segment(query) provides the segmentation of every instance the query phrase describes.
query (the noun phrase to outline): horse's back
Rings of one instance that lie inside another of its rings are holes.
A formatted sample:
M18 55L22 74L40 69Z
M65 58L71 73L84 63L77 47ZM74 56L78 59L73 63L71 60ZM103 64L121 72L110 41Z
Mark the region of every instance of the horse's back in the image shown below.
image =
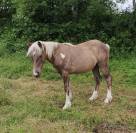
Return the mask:
M78 46L91 48L96 47L98 48L102 46L106 46L105 45L102 41L94 39L95 40L91 40L78 44Z
M95 54L93 55L96 56L98 60L99 61L104 60L109 58L109 45L108 45L101 41L97 40L91 40L78 44L78 46L83 47L87 47L87 48L91 50L89 51L93 51L91 52Z

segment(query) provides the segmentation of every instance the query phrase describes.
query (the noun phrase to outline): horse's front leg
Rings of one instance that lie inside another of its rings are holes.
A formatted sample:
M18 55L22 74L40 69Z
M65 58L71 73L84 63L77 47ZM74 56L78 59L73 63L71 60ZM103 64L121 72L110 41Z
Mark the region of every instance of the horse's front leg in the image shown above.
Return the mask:
M65 106L64 104L63 110L64 110L71 107L71 103L72 95L71 89L69 83L69 79L70 81L69 76L68 71L67 73L66 71L62 73L62 76L64 84L64 88L66 95Z

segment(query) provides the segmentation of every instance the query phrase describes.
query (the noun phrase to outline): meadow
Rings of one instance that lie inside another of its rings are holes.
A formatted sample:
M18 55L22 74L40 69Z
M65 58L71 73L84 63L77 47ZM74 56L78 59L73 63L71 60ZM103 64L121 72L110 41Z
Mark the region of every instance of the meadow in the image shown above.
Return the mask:
M132 133L136 132L136 64L135 57L121 58L112 58L110 61L110 68L113 78L113 101L110 105L105 105L103 101L106 95L106 83L102 80L99 93L99 98L95 101L91 103L88 100L93 90L94 82L93 76L90 72L85 74L73 75L71 76L71 80L74 99L73 100L72 108L64 111L62 109L65 99L65 94L63 88L63 83L59 75L49 62L45 63L41 77L42 78L36 79L32 77L32 65L30 60L26 57L25 53L17 53L10 56L6 55L0 57L0 132L3 133L66 133L89 133L94 131L101 133L128 133Z
M115 1L113 0L1 0L0 3L0 133L92 133L136 133L136 13L135 0L133 0L134 8L129 12L129 8L120 12ZM101 83L98 100L91 102L88 100L93 91L94 85L94 79L92 73L90 72L84 74L72 75L71 79L73 94L72 108L67 110L62 110L65 100L65 96L62 79L53 67L47 62L45 63L41 77L39 79L35 79L32 75L32 63L26 56L26 44L39 40L63 42L69 42L73 44L84 42L91 39L98 39L110 45L110 68L113 79L113 86L112 90L113 96L113 102L108 105L104 105L104 99L106 96L106 85L103 79ZM117 0L121 3L123 3L127 0Z

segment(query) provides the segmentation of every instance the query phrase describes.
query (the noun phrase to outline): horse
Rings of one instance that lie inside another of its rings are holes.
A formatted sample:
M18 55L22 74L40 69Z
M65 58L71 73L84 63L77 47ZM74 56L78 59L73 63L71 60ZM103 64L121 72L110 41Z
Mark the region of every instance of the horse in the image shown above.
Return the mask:
M39 77L41 73L42 68L45 61L48 60L56 69L61 76L63 80L64 84L64 89L66 96L65 103L63 107L64 110L70 108L72 103L71 104L72 96L72 91L70 85L70 74L75 74L84 73L90 71L92 71L95 81L95 86L92 95L89 99L91 101L95 101L98 97L98 93L101 77L99 69L102 73L107 84L107 92L106 97L104 101L104 103L109 104L112 100L112 91L111 93L112 85L112 78L109 69L109 53L110 49L109 45L102 42L98 40L90 40L76 45L69 43L49 42L50 41L36 41L30 44L27 52L27 56L32 58L33 66L33 74L35 77Z

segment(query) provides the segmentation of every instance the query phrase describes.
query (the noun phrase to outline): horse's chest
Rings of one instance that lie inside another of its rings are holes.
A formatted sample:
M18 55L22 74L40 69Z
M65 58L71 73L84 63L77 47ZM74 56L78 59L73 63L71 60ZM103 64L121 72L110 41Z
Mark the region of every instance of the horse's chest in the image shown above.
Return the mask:
M61 53L57 56L56 57L54 61L54 66L58 69L62 69L67 68L71 65L70 64L68 56L64 55L66 54Z

